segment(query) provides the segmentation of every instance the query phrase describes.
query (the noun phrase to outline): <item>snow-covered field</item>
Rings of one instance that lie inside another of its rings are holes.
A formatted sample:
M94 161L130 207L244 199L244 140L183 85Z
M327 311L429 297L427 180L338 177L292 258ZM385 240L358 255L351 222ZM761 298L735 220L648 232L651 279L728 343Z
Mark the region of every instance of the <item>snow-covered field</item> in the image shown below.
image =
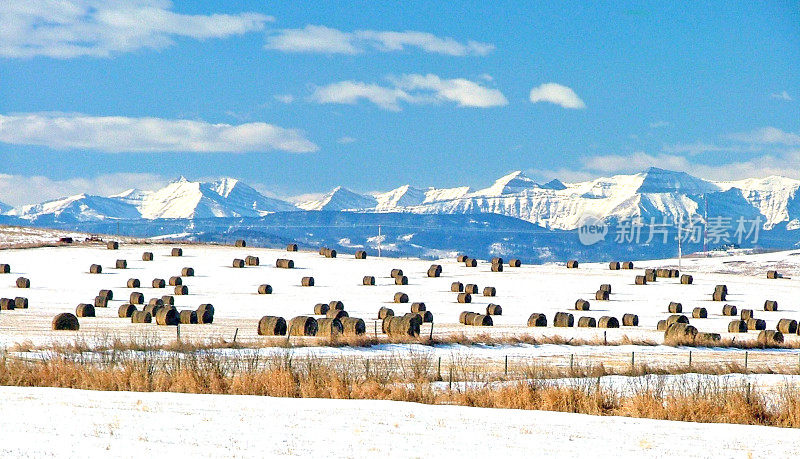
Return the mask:
M549 412L424 405L403 402L272 398L255 396L211 395L84 391L72 389L1 387L0 398L4 423L0 453L5 457L273 457L277 456L328 457L573 457L722 457L737 458L794 456L800 430L721 424L702 424Z

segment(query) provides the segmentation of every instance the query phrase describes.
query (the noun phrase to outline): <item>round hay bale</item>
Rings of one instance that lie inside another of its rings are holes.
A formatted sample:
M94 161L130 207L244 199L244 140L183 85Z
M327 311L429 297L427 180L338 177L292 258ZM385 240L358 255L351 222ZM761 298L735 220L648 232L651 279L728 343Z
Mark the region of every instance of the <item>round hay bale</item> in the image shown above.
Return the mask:
M143 311L148 313L153 317L155 317L159 310L164 309L165 306L162 304L155 304L149 303L143 307Z
M736 316L737 314L737 307L734 305L727 304L723 306L722 313L725 316Z
M573 327L574 323L574 318L573 314L564 312L557 312L554 316L553 325L556 327Z
M11 272L11 269L10 264L0 264L0 274L7 274Z
M431 278L441 277L440 276L442 272L442 266L437 264L433 264L428 268L427 272L427 276Z
M475 284L466 284L465 287L464 291L465 293L474 294L478 294L479 292L479 287Z
M579 265L577 260L569 260L566 265L567 268L573 269L578 268Z
M179 285L174 287L174 295L188 295L189 293L188 286L184 285Z
M338 300L334 300L329 302L329 310L338 310L343 311L345 308L343 302Z
M77 306L75 315L78 317L95 317L95 309L93 304L82 303Z
M166 287L166 283L164 279L156 278L151 282L152 288L164 288Z
M671 325L675 323L684 323L688 324L689 323L689 319L684 315L680 314L674 314L669 316L666 320L667 326Z
M767 270L767 279L776 279L782 276L776 271L774 270L769 270L768 272Z
M766 300L764 304L764 310L767 311L778 311L778 305L777 301L773 300Z
M277 259L276 262L276 267L286 269L292 269L296 266L295 265L294 261L290 259Z
M646 276L641 275L637 275L636 277L635 275L635 285L646 285L647 283Z
M496 289L497 288L488 286L483 288L483 296L488 297L492 297L496 296Z
M286 251L293 252L297 252L298 250L298 245L295 243L291 243L287 245Z
M540 313L534 313L529 316L527 323L527 327L547 327L547 319L545 315Z
M153 253L151 252L143 252L142 257L142 261L152 261L153 259Z
M152 323L152 314L146 311L137 311L132 312L131 319L131 323Z
M587 317L583 316L585 317L580 317L578 320L577 326L581 328L595 328L597 325L595 318L591 317Z
M152 298L148 301L148 305L159 306L163 306L164 304L164 302L162 298Z
M168 282L170 286L177 286L182 285L182 278L178 276L174 276L170 277Z
M491 262L491 264L498 264L502 265L504 262L503 258L501 257L494 257L490 260Z
M101 296L107 297L108 300L113 300L113 291L109 289L103 289L101 290L100 290L98 295Z
M464 288L464 285L460 282L453 282L451 285L451 292L463 292Z
M516 268L521 267L521 260L517 259L511 259L508 264L510 268L511 267Z
M396 292L394 295L394 303L408 303L409 299L408 295L402 292Z
M22 297L15 297L14 300L14 305L15 309L28 309L29 305L29 303L28 298Z
M68 330L75 331L79 330L79 323L78 318L74 315L70 313L60 313L55 316L52 321L52 330Z
M244 268L245 264L244 260L236 258L236 259L233 260L232 265L233 268Z
M240 239L235 241L234 246L242 248L247 246L246 243L246 241L242 239Z
M342 310L334 309L329 309L326 314L326 318L331 319L340 319L344 317L349 317L349 315L346 311Z
M597 290L595 295L595 299L599 301L605 301L609 300L609 292L607 291L601 290Z
M747 320L753 318L754 318L754 313L752 309L742 309L740 314L740 318L743 320Z
M341 322L338 318L332 318L331 317L327 318L317 319L317 331L315 336L330 338L334 338L340 336L343 332L343 326Z
M662 268L658 268L654 271L656 272L656 277L663 278L667 278L671 277L671 274L669 269Z
M127 281L127 288L138 288L140 287L140 283L139 279L133 278L132 278Z
M477 313L469 311L462 311L459 316L459 323L466 325L471 325L472 321L477 314Z
M107 244L107 249L110 250L118 250L119 248L119 243L116 241L109 241Z
M320 247L319 252L318 250L319 255L323 255L324 256L327 249L327 248L324 247Z
M405 275L401 276L394 277L395 283L397 285L408 285L408 279Z
M102 269L101 265L97 264L93 264L90 266L89 273L92 274L100 274L102 273Z
M399 269L395 268L390 271L390 277L394 278L399 276L403 276L404 274L402 269Z
M621 266L619 262L613 261L609 263L609 269L612 270L620 270Z
M127 261L123 259L117 259L115 265L116 269L127 269Z
M181 276L186 277L193 277L195 274L195 270L191 267L183 267L181 271Z
M393 316L395 317L389 317L384 321L387 335L391 337L415 337L419 336L420 330L420 323L414 318L405 316L399 317Z
M196 311L197 315L197 320L198 324L209 324L213 323L213 321L215 310L213 304L201 304Z
M364 320L360 318L350 317L339 318L343 328L342 334L345 336L358 336L366 334L366 326Z
M283 317L273 316L263 316L259 321L257 331L259 336L284 336L287 332L287 323Z
M462 304L471 303L471 294L464 292L463 293L459 293L457 297L457 302Z
M787 334L796 334L798 329L798 324L796 320L790 319L784 319L779 319L776 329L782 333Z
M425 311L420 313L422 317L423 321L423 323L433 323L433 314L429 311Z
M163 295L161 298L163 306L164 305L173 305L175 304L174 297L175 296L169 295Z
M132 292L129 297L129 302L132 304L143 304L144 300L144 296L142 293L138 292Z
M638 315L634 314L627 313L622 316L622 325L625 326L638 326L639 320Z
M328 258L336 258L337 256L337 251L334 249L327 249L325 255Z
M779 331L773 330L762 330L759 334L757 340L758 344L762 346L770 346L782 344L784 342L784 338L783 334Z
M0 298L0 309L5 310L14 310L16 306L14 300L9 298Z
M368 286L374 286L375 284L375 277L373 276L364 276L362 282L363 285Z
M355 259L366 259L367 257L367 252L363 250L357 250L355 254Z
M647 269L645 275L645 280L648 282L656 282L657 278L655 270L649 269Z
M427 310L426 307L425 303L421 302L415 302L411 304L410 311L413 313L419 313L423 312Z
M625 261L627 262L623 262L621 268L623 269L630 270L634 269L634 265L633 262L629 261Z
M575 310L584 311L588 311L590 308L590 303L586 300L582 299L578 299L575 303L575 307L574 305ZM599 290L598 293L600 293Z
M678 278L680 275L680 271L677 269L670 269L669 272L669 277L674 278Z
M96 308L101 307L105 308L108 307L108 298L103 296L96 296L94 300L94 307Z
M699 343L713 343L721 341L721 335L718 333L699 332L696 336L695 341Z
M728 332L733 333L746 333L748 330L748 326L746 321L742 320L734 320L729 323L728 328Z
M314 315L326 315L330 308L328 304L324 303L316 303L314 307Z
M599 290L608 292L610 294L612 293L611 286L610 284L601 284Z
M476 314L473 318L471 325L476 326L493 326L493 321L491 316L487 315L480 314Z
M260 265L260 261L259 257L253 256L247 256L245 259L245 264L248 266L258 266Z
M657 323L657 328L656 326L657 331L665 331L667 327L667 323L666 320L659 320Z
M457 262L462 263L466 261L468 257L469 256L465 255L461 254L462 255L457 255L456 260L457 258Z
M271 294L273 293L273 289L271 285L267 284L262 284L258 286L258 294Z
M680 277L680 283L686 285L694 284L693 283L693 277L694 276L685 274Z
M301 286L310 287L310 286L314 286L315 280L314 282L314 278L309 276L310 277L303 277L301 280Z
M678 302L670 302L668 306L668 312L672 314L682 313L682 304Z
M491 271L494 272L503 272L503 265L501 264L492 264L491 267Z
M183 252L182 248L172 248L171 252L171 256L175 257L179 257L183 256Z
M715 291L720 291L726 294L730 293L728 291L727 285L723 284L721 284L715 286Z
M468 267L473 268L477 267L477 260L473 258L467 258L464 262L465 266Z
M761 319L751 318L752 319L747 319L746 322L748 330L765 330L766 328L766 324L765 320Z
M378 319L382 320L388 317L394 316L394 312L391 308L381 307L379 310L378 315Z
M598 321L598 328L619 328L620 326L619 321L616 317L610 316L602 316Z
M179 312L179 320L181 324L198 324L198 315L196 311L192 310L183 310Z
M502 315L502 308L499 304L489 303L491 304L487 305L486 312L487 315L497 316Z
M702 307L695 307L692 312L692 317L698 319L703 318L707 318L707 312L706 308Z
M133 305L129 303L123 303L118 309L118 318L127 318L131 317L134 312L138 309Z
M674 323L667 326L664 335L665 341L666 339L689 340L694 341L698 333L697 329L693 326L686 323Z

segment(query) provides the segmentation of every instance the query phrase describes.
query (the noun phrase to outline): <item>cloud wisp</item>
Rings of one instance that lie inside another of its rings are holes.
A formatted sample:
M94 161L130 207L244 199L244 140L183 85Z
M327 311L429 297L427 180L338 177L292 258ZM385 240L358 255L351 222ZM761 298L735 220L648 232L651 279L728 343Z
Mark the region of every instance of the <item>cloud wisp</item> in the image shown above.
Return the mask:
M296 53L357 54L370 50L382 52L392 52L403 51L409 48L416 48L424 52L454 56L465 56L469 55L484 56L494 49L494 45L473 41L462 42L449 37L440 37L430 33L417 31L386 31L364 30L349 32L318 25L308 25L303 28L280 30L268 37L265 45L267 49Z
M14 206L20 206L83 193L104 196L108 196L131 188L146 189L154 189L162 187L168 183L168 179L160 175L145 173L133 173L124 172L118 173L103 174L93 177L78 177L58 180L43 176L29 176L6 174L0 174L0 200Z
M571 109L586 109L584 101L570 88L556 83L546 83L534 88L530 91L529 100L533 103L546 102L558 105L564 108Z
M75 114L30 113L26 114L0 115L0 142L15 145L37 145L59 150L82 149L106 153L125 152L253 152L277 150L295 153L315 152L319 148L304 136L302 130L288 129L261 122L246 123L238 125L218 124L192 120L173 120L157 118L136 118L117 116L104 117Z
M508 101L501 91L483 86L476 82L462 78L445 79L433 74L422 75L418 74L410 74L399 77L388 77L390 86L354 81L340 81L316 88L310 97L311 101L322 104L355 104L362 100L368 101L386 110L401 111L401 103L424 104L451 102L460 107L488 108L507 105Z
M172 11L172 2L165 0L63 0L56 2L45 0L6 0L0 4L0 56L14 58L41 56L62 59L76 58L81 56L108 57L116 53L130 52L142 49L160 49L171 45L176 37L183 37L200 40L229 37L263 29L265 24L273 20L270 16L254 13L198 15L182 14Z
M788 92L784 90L779 93L772 93L770 94L770 98L782 100L787 101L792 101L793 99L788 93Z

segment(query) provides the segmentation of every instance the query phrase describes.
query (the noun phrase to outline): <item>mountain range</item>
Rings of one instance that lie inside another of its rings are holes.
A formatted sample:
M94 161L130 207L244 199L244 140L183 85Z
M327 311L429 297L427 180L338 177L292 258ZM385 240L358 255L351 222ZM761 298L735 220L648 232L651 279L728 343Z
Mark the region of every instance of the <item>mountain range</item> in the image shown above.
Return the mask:
M727 182L714 182L679 172L652 168L637 174L605 177L583 182L566 183L556 180L540 184L518 171L505 175L486 188L474 190L469 187L423 189L405 185L386 192L360 194L339 186L317 199L296 203L265 196L241 181L231 178L224 178L210 182L190 181L182 177L155 191L133 189L111 196L82 194L15 208L0 203L0 214L33 223L59 222L66 223L122 220L193 219L235 217L261 217L275 213L297 211L324 211L370 213L398 213L454 215L497 214L520 219L546 229L574 230L587 213L603 219L621 219L639 217L645 220L667 218L674 221L719 216L761 218L765 231L782 224L787 230L800 229L800 181L776 176Z

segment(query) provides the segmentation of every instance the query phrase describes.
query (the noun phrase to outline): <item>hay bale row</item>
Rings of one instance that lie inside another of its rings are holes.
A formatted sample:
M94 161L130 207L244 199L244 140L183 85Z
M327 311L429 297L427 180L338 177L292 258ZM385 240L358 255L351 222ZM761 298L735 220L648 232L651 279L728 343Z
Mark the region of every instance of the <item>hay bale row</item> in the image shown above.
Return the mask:
M758 344L764 346L770 346L779 345L784 342L784 337L782 332L774 330L764 330L759 333L757 340Z
M183 256L183 252L182 248L177 248L177 247L171 249L171 256L174 257L181 257Z
M457 302L462 304L471 303L471 295L470 293L462 292L457 295Z
M198 316L197 311L191 310L183 310L179 312L179 319L181 324L198 324Z
M143 252L142 257L142 261L153 261L153 253L151 252Z
M695 307L692 312L692 317L696 319L705 318L707 318L707 312L706 308L702 307Z
M118 250L119 248L119 243L116 241L109 241L107 244L107 249L110 250Z
M0 274L7 274L11 272L11 269L10 264L7 264L3 263L5 264L0 264Z
M282 336L286 335L287 329L287 323L283 317L273 316L264 316L258 321L257 334L261 336Z
M578 268L579 265L577 260L569 260L566 265L567 268L573 269Z
M362 280L362 285L369 286L373 286L377 283L374 276L364 276Z
M680 278L680 283L686 285L694 284L693 283L693 275L683 274Z
M209 324L213 323L214 314L215 310L213 304L201 304L196 311L198 324Z
M427 276L430 278L436 278L441 276L442 270L442 266L438 264L433 264L428 268L427 272Z
M70 313L60 313L55 316L52 321L52 330L79 330L79 323L78 318L74 315Z
M573 314L564 312L558 312L554 315L553 324L556 327L572 327L574 324L574 318Z
M767 311L777 311L778 309L778 305L777 301L773 300L766 300L764 304L764 310Z
M587 300L581 299L576 300L576 301L574 306L575 310L584 311L588 311L590 308L590 304Z
M313 277L307 276L308 277L303 277L301 280L301 286L307 287L314 286L315 282Z
M487 315L497 316L502 315L502 308L499 304L489 303L491 304L487 305L486 312Z
M76 308L76 317L95 317L95 309L93 305L85 303L80 303Z
M118 269L127 269L127 261L124 259L117 259L115 263L115 268Z
M102 266L98 264L92 264L89 269L89 273L92 274L101 274L102 272Z
M396 292L394 295L393 299L394 303L408 303L409 299L408 295L402 292Z
M486 297L492 297L496 296L496 288L494 287L488 286L483 288L483 296Z
M273 289L271 285L267 284L262 284L260 285L259 285L257 290L258 294L271 294L273 293Z
M275 264L277 268L289 269L293 269L295 265L293 260L289 259L277 259Z
M259 257L253 256L249 256L248 254L245 259L245 264L248 266L258 266L260 265L260 261Z
M136 310L131 315L131 323L152 323L152 313L145 311L140 311Z
M521 267L521 260L519 259L510 259L508 265L509 267L516 268Z
M464 311L459 315L459 320L463 325L476 326L493 326L493 321L491 316L468 311Z
M367 258L367 252L363 250L359 250L355 252L355 259L362 259L362 260Z
M656 270L654 269L646 269L645 271L645 275L644 275L647 282L655 282L657 279Z
M395 315L393 310L389 308L385 307L381 307L378 312L378 319L382 320L388 317L394 316Z
M699 331L693 326L686 323L674 323L668 325L665 330L664 338L667 339L689 340L694 341Z
M527 324L528 327L547 327L547 319L545 315L541 313L532 313L529 317Z
M619 320L615 317L611 316L602 316L598 321L598 328L619 328L620 326Z
M595 295L595 299L599 301L605 301L609 300L610 296L609 297L609 292L604 290L598 290Z
M674 301L669 303L667 312L674 314L682 313L682 304L679 302L674 302Z
M737 314L737 307L734 305L726 304L725 306L724 304L722 311L722 315L727 316L736 316Z
M585 317L580 317L578 320L577 326L581 328L595 328L597 325L596 319L592 317L588 317L584 316Z
M294 243L291 243L287 245L286 251L291 252L297 252L298 250L298 244Z
M30 280L27 278L23 277L19 277L18 279L17 277L15 284L17 288L30 288Z
M414 317L406 316L396 317L398 316L389 316L383 320L382 329L384 333L391 337L395 337L399 338L404 337L418 337L420 332L420 323Z
M451 292L463 292L464 290L464 285L460 282L456 281L451 284Z
M239 248L243 248L247 246L246 241L242 239L240 239L235 241L234 246Z
M622 325L625 326L638 326L639 322L639 320L638 315L629 313L627 313L623 315L622 320Z

